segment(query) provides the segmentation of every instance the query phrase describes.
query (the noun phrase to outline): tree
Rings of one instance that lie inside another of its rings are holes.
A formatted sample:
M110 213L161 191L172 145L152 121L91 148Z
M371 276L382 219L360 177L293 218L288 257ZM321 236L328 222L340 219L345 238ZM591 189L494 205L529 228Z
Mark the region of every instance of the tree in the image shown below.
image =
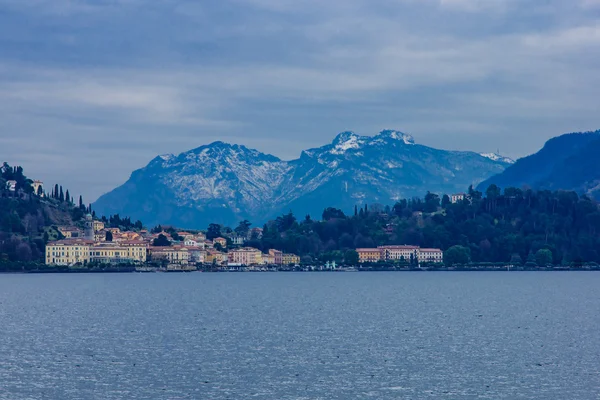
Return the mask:
M71 201L71 200L70 194L67 188L66 192L65 197L67 203L70 203Z
M444 261L447 266L452 266L456 264L469 264L471 255L469 248L460 245L456 245L451 247L446 251L444 253Z
M438 208L440 204L440 200L438 195L434 193L432 193L428 191L425 197L425 204L424 211L430 213L437 211Z
M221 237L221 225L213 223L211 223L208 228L207 231L206 236L208 240L212 240L218 237Z
M79 199L79 205L78 205L80 209L84 207L82 196L80 194Z
M341 219L345 218L345 215L341 210L331 207L325 209L322 215L322 220L327 221L331 219Z
M59 188L58 184L55 184L53 194L53 198L58 200L59 198Z
M59 193L59 198L60 202L64 202L65 201L65 197L64 195L62 186L60 186Z
M536 252L535 257L536 263L541 267L545 267L551 264L552 264L553 256L551 251L547 249L541 249Z
M346 264L354 266L358 265L359 261L359 257L358 253L354 250L347 250L344 256L344 260Z
M447 206L451 204L451 201L448 195L446 194L444 194L441 201L441 206L442 208L446 208Z
M242 220L234 230L238 236L245 237L247 237L249 231L252 224L247 220Z
M112 242L113 240L113 235L111 231L107 229L105 237L106 242Z
M171 243L164 234L159 234L159 236L155 239L153 241L153 246L162 247L171 246Z

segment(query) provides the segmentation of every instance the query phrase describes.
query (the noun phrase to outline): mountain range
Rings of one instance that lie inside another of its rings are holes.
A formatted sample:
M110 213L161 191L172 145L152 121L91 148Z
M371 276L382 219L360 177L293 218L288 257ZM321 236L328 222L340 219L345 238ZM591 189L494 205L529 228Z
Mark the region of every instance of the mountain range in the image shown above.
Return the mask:
M142 220L147 225L170 224L185 228L201 228L212 222L233 225L245 218L258 224L290 210L300 217L309 214L319 218L325 207L336 207L348 212L358 205L377 203L390 204L401 198L421 197L428 191L439 193L452 193L462 191L502 171L514 161L493 153L482 154L466 151L447 151L416 144L412 136L395 130L385 130L374 136L361 136L351 132L342 132L328 145L303 151L298 159L287 161L240 145L216 142L176 155L169 154L156 157L144 168L134 171L126 183L99 198L93 206L100 215L119 214Z
M596 160L600 152L600 130L592 132L572 133L559 136L548 140L542 149L538 152L529 156L522 158L502 172L484 181L477 187L483 192L492 183L502 188L509 187L556 190L570 190L593 197L600 200L600 163Z

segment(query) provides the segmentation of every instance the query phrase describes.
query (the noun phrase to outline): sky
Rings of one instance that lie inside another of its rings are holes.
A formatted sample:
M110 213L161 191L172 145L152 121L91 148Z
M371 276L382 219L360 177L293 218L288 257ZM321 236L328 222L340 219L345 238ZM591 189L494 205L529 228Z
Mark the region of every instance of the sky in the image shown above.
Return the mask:
M388 127L414 135L416 143L444 149L496 152L515 158L536 152L548 138L568 132L600 129L600 0L230 0L208 1L163 0L0 0L0 160L24 166L27 175L51 185L60 183L87 202L125 182L133 170L141 168L158 154L180 153L217 140L245 145L287 160L298 157L301 150L329 143L342 130L370 136Z

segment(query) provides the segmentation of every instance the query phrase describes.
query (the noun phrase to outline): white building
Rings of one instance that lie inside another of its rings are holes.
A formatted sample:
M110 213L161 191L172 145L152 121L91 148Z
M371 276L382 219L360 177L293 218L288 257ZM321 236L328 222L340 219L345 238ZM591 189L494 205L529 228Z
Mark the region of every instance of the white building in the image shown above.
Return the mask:
M418 260L418 254L419 248L418 246L400 245L390 245L386 246L379 246L378 248L381 252L381 259L386 261L403 260L409 262L412 260Z
M462 193L457 193L459 194L455 194L451 195L451 202L454 204L464 200L466 196L466 194Z
M185 239L184 244L185 247L198 248L203 249L205 248L205 244L203 241L199 241L193 238L187 238L189 239Z
M419 263L424 262L443 263L443 254L442 250L438 249L428 248L421 248L418 252L418 259Z
M6 183L6 189L12 192L15 192L16 190L17 181L15 180L8 180Z

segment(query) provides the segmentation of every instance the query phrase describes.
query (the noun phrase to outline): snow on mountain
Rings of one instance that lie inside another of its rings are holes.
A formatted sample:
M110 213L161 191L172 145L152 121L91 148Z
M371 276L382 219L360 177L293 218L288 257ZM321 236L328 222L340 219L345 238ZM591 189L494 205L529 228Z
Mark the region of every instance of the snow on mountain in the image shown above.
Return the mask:
M463 191L471 184L479 182L503 170L510 163L503 157L489 157L470 152L444 151L416 144L412 136L395 130L385 130L374 136L361 136L351 132L343 132L337 135L331 143L321 147L303 151L298 159L287 162L244 146L217 142L177 155L165 155L155 158L144 168L133 172L131 178L123 185L98 199L94 206L97 213L127 215L151 225L160 223L192 228L202 228L212 222L234 225L242 219L248 219L255 223L261 223L291 209L298 216L310 214L318 218L325 207L333 206L348 211L358 204L375 202L389 204L402 197L422 196L428 191L443 193Z
M490 160L503 162L509 164L513 164L516 162L510 158L502 156L498 154L494 153L480 153L481 156L490 159Z

